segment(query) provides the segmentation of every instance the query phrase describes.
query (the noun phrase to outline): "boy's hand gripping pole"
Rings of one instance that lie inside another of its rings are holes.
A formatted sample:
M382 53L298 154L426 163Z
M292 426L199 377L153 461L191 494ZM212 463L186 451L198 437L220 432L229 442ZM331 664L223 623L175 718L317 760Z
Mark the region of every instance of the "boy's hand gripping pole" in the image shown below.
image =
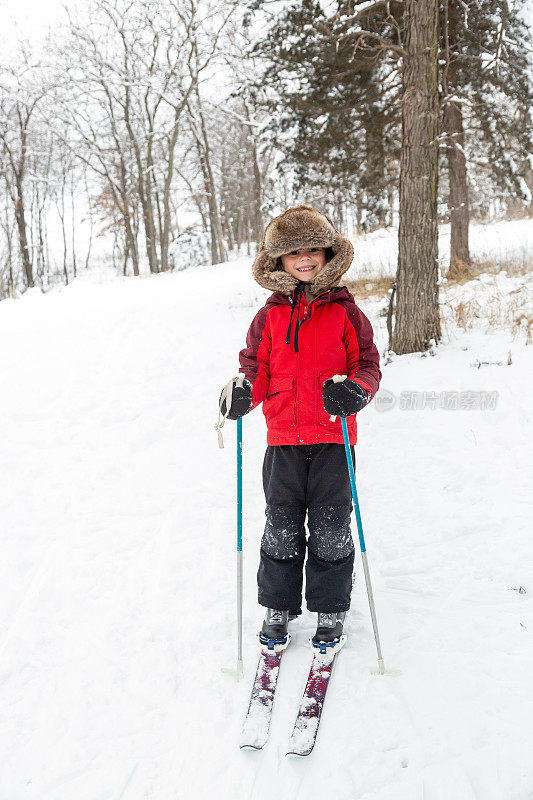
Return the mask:
M234 386L238 386L243 387L243 383L245 378L245 373L239 373L229 381L224 387L221 394L219 402L219 410L218 419L214 427L217 432L219 448L224 448L223 438L221 430L231 409ZM224 414L220 411L224 400L226 404L226 410Z

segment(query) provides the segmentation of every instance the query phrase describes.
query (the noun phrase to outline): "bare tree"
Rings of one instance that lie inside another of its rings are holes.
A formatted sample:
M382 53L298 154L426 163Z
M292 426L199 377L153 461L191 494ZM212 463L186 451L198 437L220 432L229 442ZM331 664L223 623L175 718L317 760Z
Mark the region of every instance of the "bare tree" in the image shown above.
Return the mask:
M114 199L121 212L124 226L126 251L131 254L135 274L139 268L134 235L131 221L138 205L142 218L146 255L150 272L169 269L168 251L172 225L172 193L179 139L183 134L182 116L193 96L198 96L200 81L219 48L221 35L237 3L220 0L92 0L85 15L70 19L65 64L69 79L65 86L65 110L81 144L87 164L109 182ZM73 84L78 96L73 104L70 89Z
M20 254L26 286L34 287L33 258L30 248L27 215L27 200L31 193L30 189L31 179L29 175L28 166L32 148L38 106L49 88L39 67L31 58L27 46L21 43L15 63L11 62L3 68L0 80L0 148L2 167L2 175L13 207L17 230Z

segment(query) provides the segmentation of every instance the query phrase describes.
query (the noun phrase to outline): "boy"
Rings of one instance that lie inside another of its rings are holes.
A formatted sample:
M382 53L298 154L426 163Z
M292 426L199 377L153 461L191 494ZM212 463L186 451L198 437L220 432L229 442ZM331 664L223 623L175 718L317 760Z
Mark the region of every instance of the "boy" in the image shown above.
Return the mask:
M353 260L353 246L341 236L327 217L309 206L299 206L286 211L269 223L252 269L256 282L274 292L253 320L239 358L246 379L241 387L233 384L229 417L235 420L262 402L267 425L267 448L262 472L266 503L266 523L261 545L258 575L259 603L267 608L260 636L261 642L287 643L288 620L300 614L306 546L306 599L309 610L319 612L315 641L333 643L341 638L345 615L350 606L354 550L350 527L352 501L340 417L346 417L353 460L357 433L355 416L376 394L381 377L378 352L374 343L372 327L346 288L336 285ZM333 374L348 376L344 381L333 382ZM309 536L307 543L304 525L306 514ZM225 399L220 410L226 413Z

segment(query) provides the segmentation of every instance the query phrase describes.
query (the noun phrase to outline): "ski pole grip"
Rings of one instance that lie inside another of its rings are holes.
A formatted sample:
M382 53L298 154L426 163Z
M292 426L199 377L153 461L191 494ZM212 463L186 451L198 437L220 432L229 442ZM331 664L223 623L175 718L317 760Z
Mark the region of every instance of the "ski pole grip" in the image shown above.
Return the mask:
M224 448L223 439L221 429L224 425L226 419L231 409L231 406L233 394L233 388L237 386L243 388L245 376L245 373L237 373L224 387L220 398L219 413L218 420L214 427L217 432L219 448ZM226 410L221 420L221 404L225 401L226 405Z
M346 378L347 380L347 375L337 375L339 374L332 376L332 381L335 383L343 382ZM331 414L330 419L331 422L335 422L337 415L332 415Z

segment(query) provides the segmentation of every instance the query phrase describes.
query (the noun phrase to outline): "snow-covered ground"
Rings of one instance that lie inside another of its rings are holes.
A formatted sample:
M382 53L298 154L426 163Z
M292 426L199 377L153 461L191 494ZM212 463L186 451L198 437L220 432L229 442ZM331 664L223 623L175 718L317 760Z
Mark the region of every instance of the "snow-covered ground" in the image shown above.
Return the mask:
M511 221L492 221L485 224L477 222L471 223L468 231L471 257L482 262L490 259L496 263L522 263L533 251L533 225L530 218ZM353 266L347 274L348 278L356 278L362 274L367 275L383 274L394 275L396 270L398 249L398 241L397 228L378 229L371 233L353 239L355 246L355 256ZM443 273L446 272L449 261L450 237L450 224L440 224L439 229L439 258Z
M0 564L0 799L5 800L175 800L179 798L315 800L524 800L533 796L533 605L531 456L533 348L506 330L461 329L447 323L447 337L434 355L397 357L384 367L381 394L360 416L357 468L358 487L386 666L401 670L401 677L378 676L365 587L359 562L346 645L335 666L315 751L307 760L288 760L284 755L311 657L307 640L315 625L309 612L292 624L293 641L283 660L269 743L261 753L240 752L236 747L256 665L260 611L256 603L255 575L264 516L260 470L267 436L260 409L244 420L245 679L238 684L220 673L220 667L235 665L235 425L224 426L225 450L219 450L214 425L220 388L236 370L236 357L254 313L267 295L251 280L249 258L227 264L148 278L112 279L94 272L43 296L37 291L0 303L0 382L2 558ZM380 349L386 344L381 300L362 305L373 321Z

